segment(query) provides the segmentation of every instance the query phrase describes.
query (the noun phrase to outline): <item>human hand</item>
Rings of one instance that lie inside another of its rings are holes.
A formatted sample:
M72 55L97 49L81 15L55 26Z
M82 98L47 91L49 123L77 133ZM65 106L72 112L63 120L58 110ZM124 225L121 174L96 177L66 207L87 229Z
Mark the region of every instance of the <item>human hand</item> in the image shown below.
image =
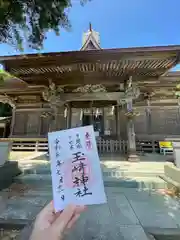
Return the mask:
M80 216L81 212L85 211L85 206L79 206L71 205L67 206L64 210L58 213L54 212L53 202L50 202L38 215L34 224L34 226L30 240L60 240L62 239L65 232L72 227L77 220Z

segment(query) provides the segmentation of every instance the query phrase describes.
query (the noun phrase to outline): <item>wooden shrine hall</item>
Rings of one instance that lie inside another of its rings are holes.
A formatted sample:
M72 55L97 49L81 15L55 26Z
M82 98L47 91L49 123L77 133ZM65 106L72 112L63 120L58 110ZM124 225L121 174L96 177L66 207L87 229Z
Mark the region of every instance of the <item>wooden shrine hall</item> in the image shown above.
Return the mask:
M141 140L156 141L178 137L180 133L180 103L178 95L178 86L180 78L180 73L176 72L169 72L170 69L178 64L180 60L180 46L142 47L135 48L101 49L99 33L95 32L91 27L88 31L83 34L83 39L82 48L78 51L36 54L19 55L15 56L4 56L0 57L0 62L4 65L4 70L24 81L27 85L24 89L19 88L13 89L1 86L0 91L0 102L11 104L12 108L11 130L9 137L13 139L25 138L30 139L36 138L41 139L46 138L49 131L52 131L93 124L98 142L103 141L108 144L104 147L104 151L117 152L123 152L128 151L130 159L136 159L136 142Z

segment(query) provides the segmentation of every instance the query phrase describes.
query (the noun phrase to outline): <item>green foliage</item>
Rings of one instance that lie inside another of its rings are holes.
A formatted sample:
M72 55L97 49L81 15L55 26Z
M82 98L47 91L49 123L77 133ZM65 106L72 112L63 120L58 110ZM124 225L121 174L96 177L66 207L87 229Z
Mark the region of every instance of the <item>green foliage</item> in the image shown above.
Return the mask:
M59 31L60 27L67 29L67 30L71 28L71 25L68 18L67 10L73 6L71 0L0 0L0 42L10 44L21 50L22 50L25 43L31 48L36 49L41 49L43 45L43 40L45 39L47 31L51 30L55 31L56 35L59 35ZM79 0L82 5L89 0Z
M0 103L0 117L7 117L12 115L12 109L10 105L8 104Z
M4 82L9 79L12 78L14 78L12 75L5 71L1 69L0 70L0 83Z

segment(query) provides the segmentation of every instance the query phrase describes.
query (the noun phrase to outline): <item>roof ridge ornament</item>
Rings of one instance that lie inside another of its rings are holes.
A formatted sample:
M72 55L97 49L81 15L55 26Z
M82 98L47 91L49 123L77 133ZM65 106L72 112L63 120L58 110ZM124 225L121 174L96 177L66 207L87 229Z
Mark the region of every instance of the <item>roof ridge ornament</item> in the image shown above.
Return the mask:
M92 32L92 25L90 21L89 26L89 31Z
M88 31L83 33L82 45L81 50L94 50L101 49L100 46L100 36L99 32L97 32L92 29L92 25L90 21L89 26L89 27Z

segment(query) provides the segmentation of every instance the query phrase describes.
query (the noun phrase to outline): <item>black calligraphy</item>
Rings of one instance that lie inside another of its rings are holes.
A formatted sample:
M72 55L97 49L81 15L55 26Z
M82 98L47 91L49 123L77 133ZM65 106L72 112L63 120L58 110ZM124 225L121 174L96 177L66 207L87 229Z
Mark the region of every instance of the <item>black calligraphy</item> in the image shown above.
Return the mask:
M73 181L72 179L73 185L73 187L76 188L76 192L73 194L78 197L83 197L86 195L92 195L92 192L89 191L88 186L89 181L88 168L87 160L83 153L79 151L80 152L73 153L72 165L73 163L72 171Z
M69 146L71 151L74 150L74 143L72 139L72 136L69 136Z
M57 160L56 163L56 167L61 167L61 166L64 162L60 160Z
M73 152L73 157L74 155L72 162L74 162L72 163L77 162L85 160L84 153L78 152L74 153Z
M60 140L56 138L55 141L55 147L56 153L59 153L59 151L61 148L60 144Z
M77 149L81 149L82 148L80 136L79 134L76 134L76 147Z
M54 145L56 160L56 174L58 177L57 191L60 195L61 200L64 201L65 199L64 195L63 182L62 170L62 166L64 163L61 159L61 151L60 153L61 149L60 140L56 138L55 141L55 147Z

